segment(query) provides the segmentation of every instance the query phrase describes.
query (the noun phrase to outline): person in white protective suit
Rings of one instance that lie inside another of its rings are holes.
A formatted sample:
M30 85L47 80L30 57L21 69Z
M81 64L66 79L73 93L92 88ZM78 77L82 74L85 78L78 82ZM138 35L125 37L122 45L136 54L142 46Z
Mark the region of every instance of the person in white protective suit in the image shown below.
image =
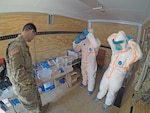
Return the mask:
M81 85L79 86L82 88L86 87L87 85L88 87L88 95L92 95L94 89L96 73L97 70L97 66L96 57L98 53L98 51L100 47L101 43L99 39L95 39L95 38L93 34L93 29L89 29L87 30L85 29L82 33L78 35L78 36L75 40L74 42L73 40L73 49L77 52L81 51L82 52L81 65L82 81Z
M111 61L107 69L104 74L99 86L99 91L96 98L93 98L93 101L96 102L100 100L106 95L106 99L104 104L102 106L102 110L106 110L113 102L115 98L115 95L121 87L126 74L131 64L132 64L143 57L141 56L143 55L139 46L136 42L134 42L131 36L125 36L127 35L123 32L125 31L120 31L117 33L115 33L109 36L107 40L110 45L112 52Z

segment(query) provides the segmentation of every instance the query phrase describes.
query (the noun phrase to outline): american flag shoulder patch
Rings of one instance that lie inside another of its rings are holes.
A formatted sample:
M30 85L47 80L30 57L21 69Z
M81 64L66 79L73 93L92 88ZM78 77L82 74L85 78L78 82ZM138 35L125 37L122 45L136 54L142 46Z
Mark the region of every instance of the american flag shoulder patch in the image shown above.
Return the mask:
M14 48L14 49L10 51L11 56L12 55L16 55L15 54L19 53L19 49L18 48Z

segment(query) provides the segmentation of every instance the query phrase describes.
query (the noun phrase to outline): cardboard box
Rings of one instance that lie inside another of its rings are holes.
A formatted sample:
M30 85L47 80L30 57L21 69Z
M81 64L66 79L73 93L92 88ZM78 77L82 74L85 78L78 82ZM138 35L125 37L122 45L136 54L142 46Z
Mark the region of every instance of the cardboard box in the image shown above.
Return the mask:
M66 76L66 80L68 83L69 87L71 87L76 84L78 79L81 75L76 72L70 72L72 73L68 73Z

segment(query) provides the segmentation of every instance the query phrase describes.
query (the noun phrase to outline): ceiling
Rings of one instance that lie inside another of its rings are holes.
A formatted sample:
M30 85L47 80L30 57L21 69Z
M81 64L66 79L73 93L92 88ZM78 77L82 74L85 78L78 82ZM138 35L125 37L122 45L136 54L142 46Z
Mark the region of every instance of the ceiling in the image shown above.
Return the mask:
M83 20L87 21L90 20L95 20L112 21L116 21L131 22L139 24L143 24L144 22L150 18L150 0L0 0L0 13L11 12L40 12L44 13L61 15ZM100 8L102 9L97 9Z

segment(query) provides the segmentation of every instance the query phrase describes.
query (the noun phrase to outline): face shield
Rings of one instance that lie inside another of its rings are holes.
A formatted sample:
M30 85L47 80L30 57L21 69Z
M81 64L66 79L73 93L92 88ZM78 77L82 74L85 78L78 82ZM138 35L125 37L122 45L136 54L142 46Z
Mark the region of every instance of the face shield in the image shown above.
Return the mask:
M128 43L127 42L126 35L124 31L120 31L116 34L118 35L113 39L113 43L116 47L116 50L122 50L126 48Z
M114 40L113 38L113 43L115 46L117 51L118 50L119 51L123 49L121 45L122 44L124 43L124 40L118 41L114 41Z

